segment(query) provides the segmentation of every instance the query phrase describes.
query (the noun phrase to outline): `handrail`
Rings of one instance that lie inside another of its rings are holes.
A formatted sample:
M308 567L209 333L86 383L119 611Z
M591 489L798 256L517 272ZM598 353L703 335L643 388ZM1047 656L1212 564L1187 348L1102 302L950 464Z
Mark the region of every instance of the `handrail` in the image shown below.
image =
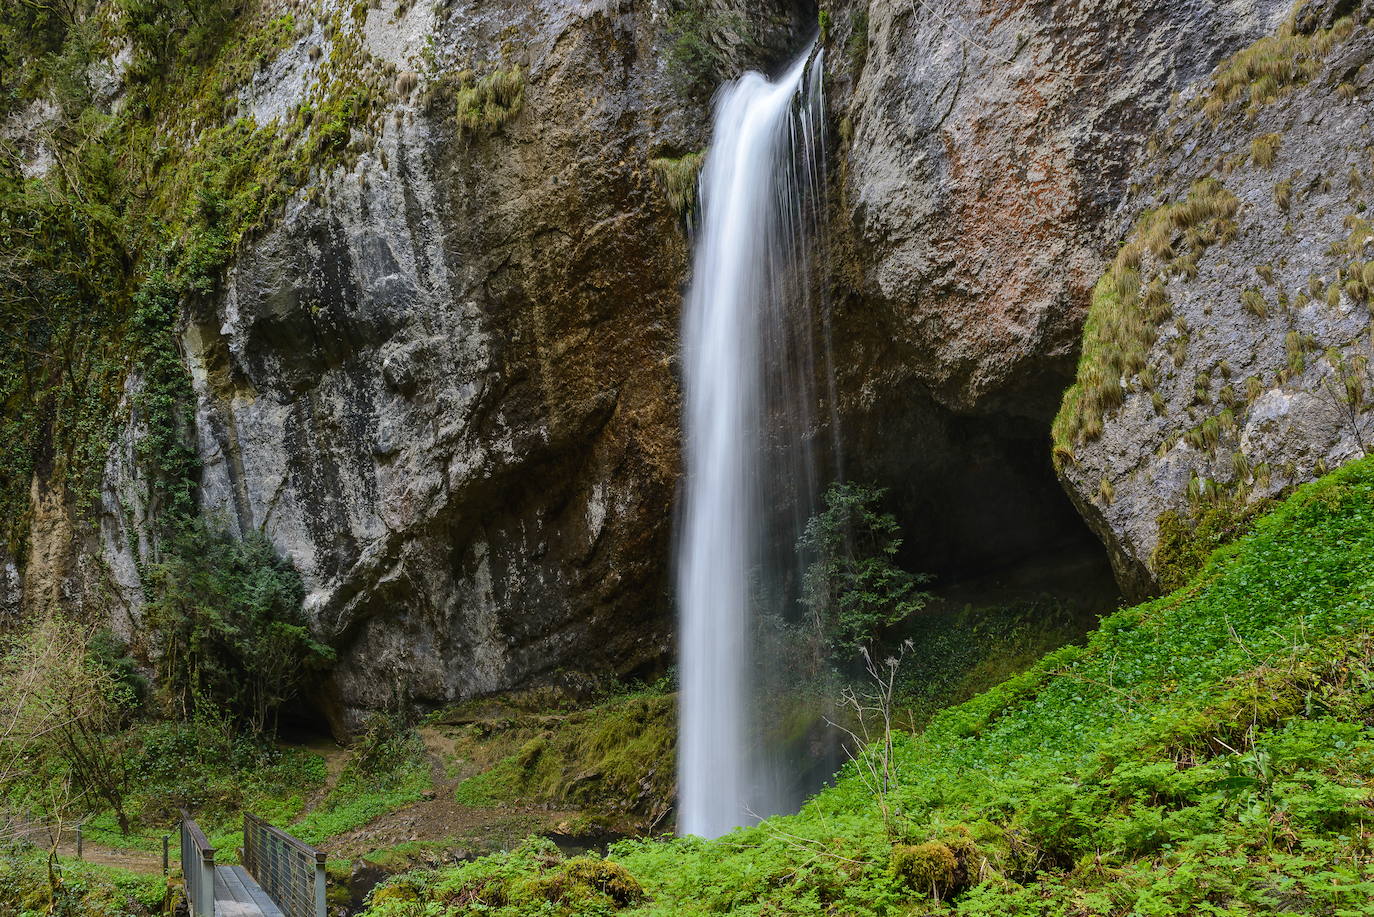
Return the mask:
M287 917L326 917L326 854L250 813L244 813L244 868Z
M203 832L183 808L180 828L181 842L181 864L187 892L187 899L191 917L214 917L214 868L215 849L210 845Z

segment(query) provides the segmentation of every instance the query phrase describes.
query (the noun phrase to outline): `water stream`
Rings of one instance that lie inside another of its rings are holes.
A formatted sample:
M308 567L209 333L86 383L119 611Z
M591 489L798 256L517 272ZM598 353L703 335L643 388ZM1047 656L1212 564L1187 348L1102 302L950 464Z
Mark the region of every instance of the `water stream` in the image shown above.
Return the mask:
M792 545L811 511L817 485L814 454L818 311L811 259L822 176L823 110L820 58L809 50L773 82L752 71L723 89L717 99L713 135L700 184L701 216L683 327L686 478L676 572L681 625L680 645L679 832L711 837L799 803L798 775L804 765L769 747L758 711L769 649L759 639L760 622L794 604L797 562Z

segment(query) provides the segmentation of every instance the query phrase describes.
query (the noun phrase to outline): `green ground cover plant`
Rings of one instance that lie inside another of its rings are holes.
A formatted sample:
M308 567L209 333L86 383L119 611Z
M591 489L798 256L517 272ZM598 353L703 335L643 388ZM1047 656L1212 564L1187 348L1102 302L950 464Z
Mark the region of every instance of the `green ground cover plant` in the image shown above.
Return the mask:
M169 896L167 880L160 874L146 875L110 867L67 860L51 864L43 853L33 850L0 852L0 917L28 917L40 914L51 914L60 917L149 917L164 913ZM51 882L52 869L57 871L58 881L55 887Z
M631 840L613 846L604 874L643 892L617 897L595 887L551 899L536 892L570 863L546 848L526 848L456 868L407 874L373 892L369 917L418 914L875 915L1257 915L1283 911L1344 917L1374 913L1374 834L1369 830L1374 763L1374 460L1360 460L1296 491L1239 541L1217 550L1189 584L1168 596L1108 616L1083 646L1064 647L988 692L936 715L922 733L895 736L890 820L881 818L871 791L852 766L794 816L770 819L719 839Z
M416 731L391 716L376 715L356 743L353 752L338 779L323 799L302 818L287 827L291 834L308 843L316 845L420 799L431 787L431 774L422 740Z
M460 782L454 797L465 805L547 804L599 813L655 818L660 815L673 791L676 732L675 696L662 689L646 688L616 695L592 706L564 714L487 717L463 725L459 741L489 740L495 734L516 751L488 768Z

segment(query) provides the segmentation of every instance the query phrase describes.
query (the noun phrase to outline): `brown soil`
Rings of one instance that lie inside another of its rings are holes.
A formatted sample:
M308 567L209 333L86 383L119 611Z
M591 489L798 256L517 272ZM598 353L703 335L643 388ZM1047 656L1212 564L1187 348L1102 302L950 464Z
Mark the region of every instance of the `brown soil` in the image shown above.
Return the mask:
M327 842L323 847L332 857L354 858L382 848L408 842L431 842L462 849L473 854L486 853L511 846L530 834L552 831L561 823L573 818L576 813L514 808L479 808L462 805L453 800L450 788L435 797L379 817L371 822Z
M458 756L454 738L442 729L420 728L420 733L428 753L433 789L419 802L382 816L325 843L322 848L335 858L355 858L376 850L408 842L423 842L439 844L473 854L486 853L511 846L530 834L554 831L561 824L573 818L578 813L533 807L473 807L460 804L452 798L459 780L452 776ZM331 785L338 776L331 759Z

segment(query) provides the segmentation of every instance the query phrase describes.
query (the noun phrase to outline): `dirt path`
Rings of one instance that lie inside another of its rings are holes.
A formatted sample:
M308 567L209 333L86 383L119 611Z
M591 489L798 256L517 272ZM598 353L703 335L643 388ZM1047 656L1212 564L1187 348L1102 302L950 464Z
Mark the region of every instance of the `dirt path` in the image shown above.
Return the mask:
M353 858L384 848L412 842L440 844L472 854L487 853L513 845L531 834L555 831L560 824L576 816L575 812L554 811L537 807L476 807L459 804L454 798L454 792L461 779L454 779L451 766L456 758L454 740L441 730L423 727L419 731L424 742L431 774L431 789L422 800L377 818L329 841L323 847L334 857Z
M80 859L84 862L124 869L145 874L159 874L162 870L162 859L160 850L155 852L126 848L119 848L96 843L87 839L83 841ZM53 829L45 826L35 826L20 834L36 847L44 851L52 849ZM69 860L77 860L77 849L75 828L61 829L56 850L60 857ZM177 837L171 838L172 848L168 854L174 861L178 854L176 847Z

